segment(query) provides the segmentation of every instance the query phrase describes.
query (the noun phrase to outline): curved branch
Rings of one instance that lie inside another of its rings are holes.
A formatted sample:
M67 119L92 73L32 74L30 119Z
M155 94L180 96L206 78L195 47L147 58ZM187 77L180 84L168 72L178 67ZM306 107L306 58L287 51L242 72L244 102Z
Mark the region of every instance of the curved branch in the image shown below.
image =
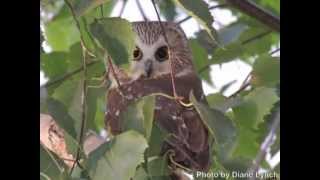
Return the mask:
M272 29L278 32L280 32L280 19L279 17L264 9L259 6L253 2L249 0L226 0L227 4L231 5L230 6L235 8L250 16L255 18Z

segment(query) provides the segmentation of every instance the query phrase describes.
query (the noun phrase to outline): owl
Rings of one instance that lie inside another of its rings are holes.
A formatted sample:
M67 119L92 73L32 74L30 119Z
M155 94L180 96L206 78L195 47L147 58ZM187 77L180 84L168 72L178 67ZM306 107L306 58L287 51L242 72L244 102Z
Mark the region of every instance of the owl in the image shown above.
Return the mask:
M135 41L136 46L133 52L133 58L130 62L130 72L126 76L121 69L116 68L116 74L119 75L120 87L114 87L109 90L107 96L107 110L105 116L105 123L108 130L115 135L121 133L123 129L123 124L120 114L125 111L129 104L137 100L142 97L155 93L163 93L173 97L173 88L171 82L170 70L172 66L174 74L175 84L177 94L182 97L184 102L188 103L191 91L198 101L206 103L205 97L203 93L201 81L198 77L192 62L192 54L188 45L188 41L183 31L178 24L171 22L162 22L168 42L167 45L160 23L150 21L148 22L132 22L134 32L137 34ZM154 121L160 128L174 135L162 144L162 154L169 150L174 150L174 161L184 166L194 170L207 171L210 165L210 150L209 146L208 131L196 110L192 107L186 107L174 100L161 96L157 96L154 113Z

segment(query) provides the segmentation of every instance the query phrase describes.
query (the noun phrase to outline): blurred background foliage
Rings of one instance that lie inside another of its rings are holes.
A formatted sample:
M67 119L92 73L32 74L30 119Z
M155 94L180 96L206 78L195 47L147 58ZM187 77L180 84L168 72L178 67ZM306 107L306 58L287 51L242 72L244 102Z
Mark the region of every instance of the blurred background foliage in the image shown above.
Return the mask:
M172 21L182 23L190 19L195 19L201 29L188 39L193 54L195 67L202 80L209 84L214 86L214 82L210 74L210 66L217 65L239 60L253 68L239 90L228 96L224 92L235 82L228 82L216 93L209 93L206 97L211 107L203 107L194 102L210 128L214 129L222 129L222 137L228 137L225 144L218 144L212 151L212 167L210 171L216 172L220 171L229 172L235 170L245 172L253 166L253 160L259 156L260 147L270 133L277 118L280 106L280 32L274 25L275 21L280 23L280 0L266 0L244 1L270 15L271 19L264 21L249 13L233 3L238 1L228 0L193 1L189 0L160 0L156 2L163 20ZM130 24L126 20L118 18L109 18L117 4L126 4L127 0L120 1L112 0L40 0L41 17L40 26L41 30L40 39L40 71L44 74L48 81L40 86L40 113L50 114L66 132L65 140L71 153L76 156L80 135L91 130L99 134L104 131L104 115L107 110L105 96L108 87L98 87L101 83L107 67L103 54L106 50L115 63L127 68L131 55L133 39L130 34ZM129 126L128 131L117 136L87 157L83 155L84 161L84 169L77 167L71 175L67 173L65 165L51 152L41 145L40 150L40 179L62 179L155 179L166 178L167 173L165 157L155 156L161 140L165 135L158 130L156 126L147 126L148 130ZM126 118L142 118L144 123L148 123L153 106L147 105L152 102L152 98L143 98L136 106L130 109L130 113ZM217 28L212 27L212 22L219 22L210 12L215 9L229 10L237 19L230 24ZM277 125L272 137L272 142L267 149L267 156L273 156L280 151L280 130ZM272 167L264 157L258 169L263 172L275 172L280 175L280 163ZM126 49L120 50L106 38L110 36L118 40L120 44L126 45ZM226 121L232 123L235 128L230 128L228 124L222 125ZM109 163L113 164L116 169L110 169ZM85 100L82 100L85 86ZM141 0L139 4L143 6L144 0ZM80 128L85 121L84 130ZM103 22L96 19L106 18ZM230 138L232 134L236 134L235 138ZM66 2L70 3L72 11ZM120 8L120 15L124 9ZM181 20L181 16L188 17ZM147 169L143 164L148 164Z

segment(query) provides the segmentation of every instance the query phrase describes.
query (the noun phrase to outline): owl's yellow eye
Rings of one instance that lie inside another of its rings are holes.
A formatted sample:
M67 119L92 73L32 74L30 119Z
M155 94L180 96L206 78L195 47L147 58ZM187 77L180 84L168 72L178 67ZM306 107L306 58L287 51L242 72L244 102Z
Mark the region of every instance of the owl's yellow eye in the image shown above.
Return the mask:
M167 46L163 46L159 48L158 49L155 54L155 56L157 61L162 62L168 59L169 57L168 48Z
M135 50L133 52L134 61L139 61L142 57L143 55L141 50L136 46Z

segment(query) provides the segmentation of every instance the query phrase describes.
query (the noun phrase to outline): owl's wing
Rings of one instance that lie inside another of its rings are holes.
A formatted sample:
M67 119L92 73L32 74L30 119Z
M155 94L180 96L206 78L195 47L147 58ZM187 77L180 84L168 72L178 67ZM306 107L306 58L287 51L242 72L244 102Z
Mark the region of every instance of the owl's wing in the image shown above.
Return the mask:
M159 126L169 132L175 134L175 138L171 138L168 143L163 149L166 150L171 148L175 150L176 154L174 158L176 162L183 164L193 169L200 170L207 170L210 164L209 159L208 131L198 114L194 108L190 109L185 107L173 100L162 96L157 96L156 100L155 119ZM119 118L120 113L125 111L130 103L142 97L155 93L162 93L173 96L172 91L171 79L169 75L165 75L154 79L140 79L128 84L121 86L122 95L117 87L109 90L107 98L107 103L106 124L114 135L121 132L121 126L122 122ZM183 96L185 98L184 102L189 102L189 95L192 90L198 101L206 102L203 94L201 80L196 75L188 74L189 75L181 76L176 78L176 89L179 96Z

